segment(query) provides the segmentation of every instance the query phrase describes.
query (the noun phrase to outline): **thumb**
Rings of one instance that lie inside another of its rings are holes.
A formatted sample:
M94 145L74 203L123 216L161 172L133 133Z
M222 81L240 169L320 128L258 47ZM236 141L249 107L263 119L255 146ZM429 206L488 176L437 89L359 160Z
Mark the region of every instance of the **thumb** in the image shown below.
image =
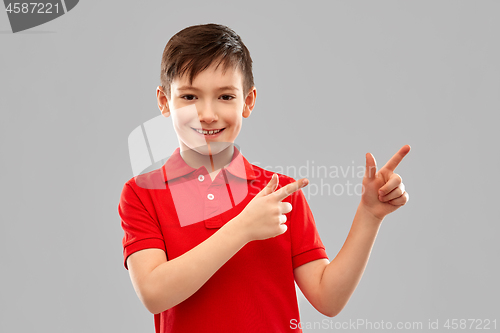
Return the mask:
M274 173L271 179L267 185L256 195L259 196L265 196L270 194L276 190L278 183L278 175Z
M366 164L365 177L369 178L370 179L374 178L375 174L376 174L377 168L376 162L374 157L371 153L367 153L366 156Z

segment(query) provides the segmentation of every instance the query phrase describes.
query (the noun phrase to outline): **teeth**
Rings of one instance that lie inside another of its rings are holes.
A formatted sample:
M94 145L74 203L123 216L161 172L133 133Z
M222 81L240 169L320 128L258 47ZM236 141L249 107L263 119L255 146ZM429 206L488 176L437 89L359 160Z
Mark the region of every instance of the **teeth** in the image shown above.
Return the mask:
M196 129L197 132L201 134L206 134L204 135L209 134L207 135L215 134L221 131L222 130L213 130L209 131L201 130Z

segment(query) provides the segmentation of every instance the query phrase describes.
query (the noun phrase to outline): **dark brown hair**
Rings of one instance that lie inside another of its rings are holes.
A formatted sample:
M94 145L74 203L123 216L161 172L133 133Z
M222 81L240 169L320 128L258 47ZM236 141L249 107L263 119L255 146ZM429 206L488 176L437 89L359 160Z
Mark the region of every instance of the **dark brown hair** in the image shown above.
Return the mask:
M171 94L171 83L177 77L181 77L185 74L189 75L189 81L191 85L196 76L211 65L214 61L218 61L217 68L222 62L224 74L228 67L239 68L243 76L243 99L254 85L252 70L252 60L249 52L240 37L233 30L226 26L217 24L209 23L211 24L197 25L188 27L180 31L171 38L166 45L162 56L161 67L161 74L160 79L163 90L169 99Z

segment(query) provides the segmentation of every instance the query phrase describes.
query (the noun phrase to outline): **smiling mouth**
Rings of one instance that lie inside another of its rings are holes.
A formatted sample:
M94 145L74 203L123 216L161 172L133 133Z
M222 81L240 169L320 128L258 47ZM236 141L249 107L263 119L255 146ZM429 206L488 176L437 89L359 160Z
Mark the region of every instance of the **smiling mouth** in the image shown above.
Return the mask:
M215 135L223 131L225 128L220 129L208 130L199 129L191 128L195 131L200 134L207 135L205 136Z

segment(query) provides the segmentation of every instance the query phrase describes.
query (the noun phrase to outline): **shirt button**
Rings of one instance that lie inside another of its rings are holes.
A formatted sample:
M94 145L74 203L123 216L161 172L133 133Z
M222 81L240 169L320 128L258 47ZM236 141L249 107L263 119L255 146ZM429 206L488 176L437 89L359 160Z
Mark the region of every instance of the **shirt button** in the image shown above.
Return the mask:
M213 200L214 199L214 195L212 194L208 194L207 197L209 200Z
M200 182L204 181L204 176L203 175L199 175L198 178L198 179Z

